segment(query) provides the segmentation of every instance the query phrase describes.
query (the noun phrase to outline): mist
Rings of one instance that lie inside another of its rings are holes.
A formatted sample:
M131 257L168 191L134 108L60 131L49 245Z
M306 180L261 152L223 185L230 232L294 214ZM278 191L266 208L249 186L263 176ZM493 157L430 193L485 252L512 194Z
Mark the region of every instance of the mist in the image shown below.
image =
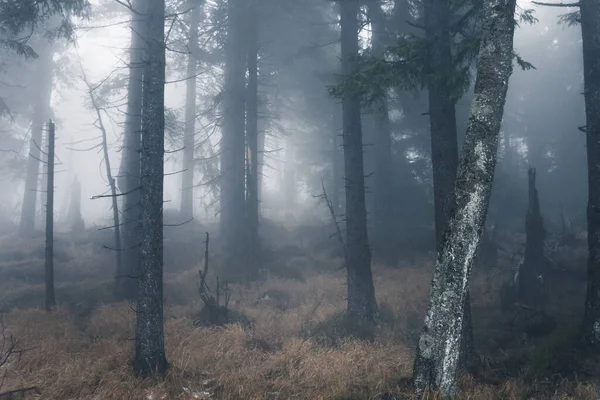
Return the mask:
M0 399L26 398L377 399L426 398L431 392L452 399L553 398L597 399L600 304L600 198L598 81L598 0L565 5L513 0L302 0L42 0L0 5ZM49 153L54 152L54 174L49 177Z

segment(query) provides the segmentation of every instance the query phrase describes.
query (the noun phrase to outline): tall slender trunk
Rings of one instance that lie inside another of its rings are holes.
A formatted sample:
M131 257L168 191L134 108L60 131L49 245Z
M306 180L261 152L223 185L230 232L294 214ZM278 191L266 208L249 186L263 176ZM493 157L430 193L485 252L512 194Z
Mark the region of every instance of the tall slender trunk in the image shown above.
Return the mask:
M194 217L194 178L195 164L194 159L195 137L196 105L196 92L197 84L196 80L198 61L198 31L200 20L200 5L197 0L193 0L189 2L192 9L190 17L190 29L188 41L187 77L186 86L185 127L184 137L183 164L183 169L181 185L181 205L180 209L182 220L188 220Z
M582 330L584 341L595 348L600 348L600 0L580 0L583 47L584 84L584 92L586 115L586 131L588 167L588 206L587 210L588 232L588 279L587 292Z
M132 15L128 91L128 100L122 156L118 179L118 184L120 191L124 195L122 211L123 215L122 243L121 247L122 257L122 270L116 273L116 296L121 299L135 300L137 287L136 279L139 274L140 256L140 163L143 85L144 53L146 45L144 37L145 28L144 23L146 8L146 2L142 0L133 0L133 11Z
M55 126L53 122L49 120L48 129L47 166L47 185L46 220L45 267L45 307L47 311L51 311L56 306L54 280L54 169L55 147Z
M258 195L259 218L261 213L264 188L264 177L263 175L265 159L267 125L267 114L268 110L266 96L259 96L258 105L258 121L257 156L256 154L257 162L257 183L258 187L257 191ZM260 79L260 72L259 77Z
M98 126L100 130L102 139L102 146L103 154L107 177L111 192L112 210L113 214L114 234L115 257L117 273L123 270L122 252L119 249L121 242L121 234L120 217L117 194L116 180L113 178L111 164L108 149L108 142L106 130L104 125L100 107L97 104L93 89L84 72L83 76L88 89L89 96L96 114Z
M22 205L19 232L22 235L31 235L35 229L35 223L37 211L37 203L39 174L42 143L42 133L45 122L50 116L50 105L53 86L53 52L50 46L46 45L36 52L39 56L36 69L39 82L38 86L39 90L39 94L35 103L32 119L30 144L29 149L29 156L27 160L23 202Z
M341 186L343 179L343 166L341 150L340 133L341 116L340 114L341 108L338 103L334 103L333 105L331 131L331 143L332 181L331 200L336 214L340 213L341 206L340 198Z
M451 39L449 27L450 7L449 0L424 0L424 18L428 48L428 58L427 73L431 81L436 82L428 84L431 140L431 153L433 172L435 225L436 239L438 246L441 242L445 227L454 204L454 186L458 162L458 149L455 107L455 103L451 93L452 89L442 77L452 71Z
M147 0L148 12L145 17L147 30L144 37L147 44L147 50L144 56L145 65L143 80L142 132L140 189L141 205L141 226L140 271L137 294L135 358L133 364L135 375L147 377L155 373L164 375L168 367L165 354L164 341L163 297L163 199L164 167L164 118L165 54L165 36L164 31L165 9L165 0Z
M224 117L222 130L221 163L220 221L223 250L227 257L224 267L227 275L234 277L242 274L239 268L242 263L245 244L246 231L245 226L245 91L245 29L244 25L245 1L239 0L228 0L228 24L226 50L225 77L225 89L223 107L223 113Z
M453 398L457 390L457 378L460 368L461 354L464 350L463 341L464 319L469 317L464 314L472 265L478 249L488 209L497 155L498 137L502 119L509 78L512 73L515 0L484 0L482 14L482 36L477 63L478 67L474 94L465 142L458 167L455 187L456 205L446 228L438 253L425 324L418 346L414 369L414 381L417 394L421 395L428 389L441 391L442 398Z
M254 280L258 274L260 251L260 246L258 233L259 219L258 180L258 19L257 0L248 0L247 47L247 60L248 78L246 104L246 139L247 143L246 202L247 241L246 245L247 263L247 277Z
M342 184L344 181L344 155L342 151L342 109L341 104L335 103L333 106L332 124L331 133L332 136L331 141L332 148L331 149L331 161L333 165L332 169L333 175L333 192L331 195L331 200L336 213L341 213L343 209L342 199L340 195L342 192Z
M357 91L349 92L343 94L342 103L343 126L344 166L346 182L346 260L348 295L347 311L350 318L369 323L374 319L377 307L371 269L371 258L367 230L367 218L366 214L362 135L360 101L360 95ZM348 77L358 71L358 22L359 0L346 0L340 3L341 19L341 47L342 73Z
M428 84L431 143L431 154L433 174L434 208L436 247L438 254L441 249L443 235L455 204L455 185L459 156L455 102L452 93L453 89L443 75L450 74L454 67L452 57L450 28L449 24L451 13L449 0L424 0L424 20L426 37L428 44L428 59L427 72L432 83ZM471 318L470 296L467 294L464 301L465 313L470 315L464 319L462 346L467 350L473 350L473 336ZM463 353L465 358L461 358L461 368L471 358L472 354Z
M285 139L285 150L284 160L285 164L283 169L282 180L282 189L284 197L284 208L287 213L294 213L297 203L297 187L295 161L296 161L295 154L295 147L292 139L289 137Z
M383 90L376 94L375 112L372 116L374 132L373 132L375 164L373 194L373 246L375 253L381 260L390 265L395 263L394 246L395 233L394 228L395 215L394 210L394 202L392 186L393 167L391 145L391 136L387 94ZM372 52L375 57L380 57L384 55L386 40L385 14L382 9L382 0L374 0L369 4L368 11L372 29Z

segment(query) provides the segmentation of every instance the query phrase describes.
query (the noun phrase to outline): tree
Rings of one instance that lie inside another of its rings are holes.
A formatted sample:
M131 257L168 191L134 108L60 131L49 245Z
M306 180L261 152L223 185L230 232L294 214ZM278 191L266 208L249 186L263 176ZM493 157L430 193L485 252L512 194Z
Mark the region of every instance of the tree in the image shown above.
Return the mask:
M482 14L482 33L477 62L477 72L474 93L465 141L458 169L455 190L455 206L445 231L438 254L425 323L418 345L414 369L415 391L421 396L428 389L439 390L444 398L453 398L457 389L457 377L460 366L464 308L473 261L478 249L487 213L493 180L500 127L502 119L509 78L512 72L513 40L515 25L514 17L516 5L516 0L484 0Z
M123 196L123 225L122 234L123 242L121 246L123 270L116 273L116 293L118 298L132 300L136 299L136 278L140 261L140 168L142 109L143 70L144 64L143 57L146 45L144 20L145 6L146 2L142 0L134 0L132 3L131 42L130 46L129 77L127 92L127 108L125 120L125 129L121 162L117 181L120 191Z
M94 92L99 87L94 87L88 79L80 61L80 66L82 74L82 78L88 91L90 104L96 115L96 120L94 125L100 130L102 140L101 145L103 153L103 160L105 165L108 183L110 188L113 214L114 234L114 246L116 266L116 272L119 273L123 271L121 245L121 235L120 214L118 204L116 181L113 177L110 159L108 149L108 142L107 133L104 122L100 105Z
M90 6L89 0L20 0L18 1L4 1L0 3L0 48L7 48L22 56L36 58L38 55L28 43L33 33L47 21L53 17L61 17L61 21L52 29L47 32L48 36L53 37L61 36L70 38L73 28L71 21L71 16L86 16ZM14 36L25 32L26 35Z
M198 56L199 49L198 44L198 30L200 21L201 3L199 0L193 0L188 3L191 9L189 22L187 72L186 91L185 122L183 161L183 168L181 188L182 193L181 198L181 215L183 220L188 220L194 217L194 176L195 164L194 160L196 119L197 110L196 109L197 86Z
M52 47L48 44L42 45L38 52L39 56L36 61L38 90L32 117L31 136L29 150L29 157L27 161L23 203L22 204L19 231L20 235L31 235L35 229L35 221L37 194L42 141L42 132L45 121L50 118L50 104L53 86L53 71L54 67Z
M543 310L545 303L545 295L543 281L546 270L547 260L544 254L544 248L545 232L543 219L540 212L540 206L538 192L536 185L536 169L531 167L528 171L528 188L529 196L528 207L526 215L525 230L526 236L524 258L522 263L519 268L517 292L517 301L521 304L534 308Z
M248 268L247 273L248 278L253 279L258 275L260 247L258 231L259 221L258 175L259 171L258 164L258 66L258 0L250 0L248 4L247 43L247 62L248 76L246 106L246 140L247 144L246 193L246 204L247 244L246 242Z
M227 36L225 47L225 84L223 96L223 115L222 138L220 157L221 161L220 192L220 228L224 252L227 256L225 267L228 275L237 275L243 259L246 238L245 219L245 101L245 92L246 88L245 77L246 68L245 61L246 57L245 40L245 2L241 0L228 0L228 13Z
M427 51L425 71L428 78L429 106L429 114L431 138L431 157L433 173L434 207L436 242L439 247L452 208L454 204L454 185L458 163L458 144L455 105L456 99L453 93L453 81L449 78L454 68L452 53L450 27L450 0L423 0L425 32Z
M47 184L46 193L47 197L46 210L46 220L45 233L46 237L45 250L45 307L47 311L51 311L56 306L54 278L54 169L55 147L55 125L51 120L48 124L48 140L47 163Z
M164 23L165 17L165 0L147 0L147 13L144 17L146 50L144 54L141 161L140 187L141 211L141 232L140 263L137 295L135 360L133 364L135 375L143 377L147 377L157 373L164 376L168 367L164 346L163 293L163 204L165 111L164 104L165 69L166 68Z
M342 100L344 163L344 168L346 181L346 261L348 295L347 302L347 313L349 318L368 323L372 322L377 311L377 307L371 269L371 257L367 229L367 217L366 213L361 118L361 94L359 90L350 90L343 93ZM359 67L358 60L359 49L358 36L358 22L359 0L345 0L340 2L341 46L342 74L348 76L357 72Z
M374 113L371 117L373 129L373 142L375 162L373 197L373 213L372 217L373 233L373 245L376 257L378 252L381 259L388 264L394 264L394 240L395 236L394 227L395 218L392 176L393 164L391 145L391 136L389 114L389 109L386 91L380 90L375 95ZM386 43L386 19L381 0L372 0L368 7L368 14L372 29L371 48L374 57L383 57Z
M69 209L68 218L69 225L71 232L77 234L81 234L85 229L85 223L82 217L81 210L81 185L77 178L74 178L72 185L71 192L71 197Z
M584 317L582 327L584 342L596 348L600 348L600 23L600 0L579 0L583 48L584 92L586 119L585 131L587 144L588 181L588 206L587 211L588 233L588 282Z

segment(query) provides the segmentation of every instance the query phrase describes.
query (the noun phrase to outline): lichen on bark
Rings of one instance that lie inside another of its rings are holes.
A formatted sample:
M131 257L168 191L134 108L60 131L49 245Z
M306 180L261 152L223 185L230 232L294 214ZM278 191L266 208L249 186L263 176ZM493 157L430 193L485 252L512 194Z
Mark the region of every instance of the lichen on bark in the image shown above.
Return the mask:
M461 357L461 344L465 302L467 297L471 268L480 243L490 198L496 159L498 139L508 84L512 70L515 0L485 0L484 4L482 36L475 87L475 94L471 109L465 142L458 169L455 188L456 202L439 250L430 295L430 300L422 336L418 346L414 369L414 381L417 394L422 395L428 390L439 391L443 399L455 397L457 389L457 379Z

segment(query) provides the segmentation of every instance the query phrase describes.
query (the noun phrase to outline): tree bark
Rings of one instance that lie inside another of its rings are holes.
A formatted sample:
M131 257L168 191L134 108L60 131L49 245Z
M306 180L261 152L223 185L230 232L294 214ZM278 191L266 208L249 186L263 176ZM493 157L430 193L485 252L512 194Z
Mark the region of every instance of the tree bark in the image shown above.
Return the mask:
M164 342L163 297L163 192L164 170L164 122L165 48L164 22L165 18L165 0L148 0L148 12L146 16L146 31L145 38L147 45L143 82L142 131L140 191L141 203L141 228L140 269L137 294L135 359L133 364L135 375L143 377L147 377L157 373L164 376L168 367L165 355Z
M458 169L455 189L456 205L448 224L438 253L425 324L418 346L414 369L415 392L421 396L426 390L440 391L443 398L453 398L457 390L457 376L459 372L463 339L464 312L472 266L480 241L489 204L497 153L498 141L509 78L512 72L515 0L485 0L483 6L482 35L477 64L478 68L472 105L465 142Z
M347 248L345 264L347 271L347 284L348 288L347 311L348 317L358 321L368 323L372 322L377 311L377 307L371 269L371 257L367 229L367 221L365 199L365 192L360 101L360 93L356 91L344 93L342 100L344 164L346 183L346 244ZM340 2L341 20L341 46L342 74L348 76L358 72L358 22L359 0L347 0Z
M582 331L584 342L595 348L600 348L600 0L580 0L583 47L584 91L586 118L586 133L588 172L588 203L587 212L588 234L588 282Z
M332 181L331 199L336 215L340 213L341 208L340 193L342 192L341 187L343 180L343 164L340 139L341 109L340 105L337 103L333 103L331 134L332 135L331 142L332 146L331 150L332 174Z
M200 20L200 5L197 0L193 0L189 2L191 8L190 19L190 30L188 40L187 78L186 85L185 128L184 134L183 167L181 186L181 202L180 211L182 220L186 221L194 217L194 178L195 166L194 157L195 143L196 101L198 54L198 32Z
M136 299L137 284L136 279L139 274L140 256L140 166L143 82L144 54L146 44L144 36L144 18L146 10L146 4L144 0L133 0L132 4L135 11L132 13L128 92L128 98L122 156L117 184L123 196L123 225L122 234L123 242L121 246L123 270L117 271L115 291L117 298L132 301Z
M517 293L517 299L519 303L538 309L544 309L545 297L543 282L546 259L544 253L544 237L545 235L543 221L540 211L538 192L536 188L536 169L530 168L528 172L529 189L529 199L525 225L526 237L524 260L519 269L519 275Z
M46 121L50 116L50 107L53 84L53 52L50 46L48 45L38 51L39 58L37 60L37 73L39 80L39 96L35 104L32 117L31 136L29 151L29 156L27 160L23 202L22 205L19 232L21 235L26 236L33 234L35 229L38 190L39 170L43 135L42 134L43 128Z
M247 61L248 77L246 107L246 139L247 143L246 202L247 241L246 245L247 253L247 279L252 280L258 276L260 249L258 230L259 224L258 177L258 8L258 0L248 0L247 49Z
M46 221L45 266L45 307L47 311L51 311L56 305L54 279L54 169L55 147L55 126L53 122L49 120L48 129L47 172L47 185Z
M429 100L430 129L431 133L431 154L433 173L435 226L436 240L438 247L441 242L445 227L454 205L454 186L458 163L458 149L455 107L455 101L452 97L451 90L443 76L453 69L451 49L451 38L449 26L449 20L451 15L449 0L424 0L424 18L426 37L428 45L427 64Z
M436 251L440 251L442 238L455 203L455 195L454 188L459 158L455 100L452 95L452 88L443 77L451 71L454 67L452 58L451 37L449 24L451 12L449 0L424 0L424 19L426 38L428 43L427 66L427 72L430 82L428 86L431 141L431 155L433 175L434 209L436 244ZM473 350L473 343L468 343L473 337L471 318L465 318L463 337L465 350ZM464 312L470 315L471 311L469 295L466 297ZM468 360L472 354L465 354L463 360Z
M383 91L376 93L375 112L372 116L373 122L373 150L375 158L373 197L373 246L375 255L388 265L395 265L394 240L395 236L394 227L395 216L394 209L394 200L392 186L393 166L391 144L392 146L387 94ZM374 57L383 57L386 43L386 21L381 0L374 0L369 4L368 11L372 29L372 52Z
M240 0L228 0L228 24L226 50L225 77L225 89L223 107L223 120L221 153L220 202L221 208L220 217L221 235L225 257L224 266L225 273L230 279L243 274L243 269L239 269L243 259L246 235L245 220L245 94L246 87L245 80L246 63L245 36L245 2Z

